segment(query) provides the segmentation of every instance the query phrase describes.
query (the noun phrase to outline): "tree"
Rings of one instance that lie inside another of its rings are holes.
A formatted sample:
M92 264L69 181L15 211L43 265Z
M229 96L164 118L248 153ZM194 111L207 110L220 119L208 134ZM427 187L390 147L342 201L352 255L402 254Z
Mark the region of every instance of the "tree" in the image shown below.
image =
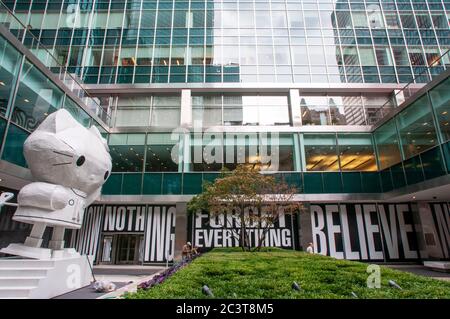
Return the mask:
M301 211L302 204L294 201L294 197L298 190L290 186L284 181L277 180L273 175L261 174L257 165L240 165L232 172L222 171L221 176L212 183L203 184L203 192L192 199L188 204L188 212L207 211L214 218L232 213L239 221L239 227L235 228L228 224L235 238L239 238L239 244L243 251L252 251L248 225L257 225L257 231L258 245L252 249L259 250L264 243L269 229L275 225L282 214L294 214ZM226 223L230 222L229 217L221 219Z

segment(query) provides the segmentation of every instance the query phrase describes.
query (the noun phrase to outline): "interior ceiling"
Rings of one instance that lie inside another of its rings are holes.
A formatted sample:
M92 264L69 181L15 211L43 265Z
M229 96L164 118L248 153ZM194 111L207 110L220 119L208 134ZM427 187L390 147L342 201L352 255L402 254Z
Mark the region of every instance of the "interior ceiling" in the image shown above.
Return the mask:
M431 188L413 193L408 194L399 196L389 199L389 201L401 202L402 201L450 201L450 184L432 188Z

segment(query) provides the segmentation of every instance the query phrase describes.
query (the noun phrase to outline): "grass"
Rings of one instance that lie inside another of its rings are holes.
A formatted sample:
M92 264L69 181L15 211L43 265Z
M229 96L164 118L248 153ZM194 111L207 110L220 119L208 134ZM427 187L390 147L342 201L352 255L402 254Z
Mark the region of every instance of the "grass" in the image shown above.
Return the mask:
M360 298L450 298L450 282L445 282L383 267L381 267L381 289L367 288L366 281L369 274L366 271L368 264L353 261L339 260L319 255L312 255L301 252L276 249L267 249L263 252L253 253L245 253L235 249L216 249L196 259L188 266L180 270L163 283L148 290L140 290L136 293L127 295L126 298L146 299L155 298L169 299L174 298L186 299L199 298L207 298L201 291L201 287L206 284L212 291L216 298L314 298L353 298L351 292L355 293ZM389 286L388 280L395 280L404 290L395 289ZM292 290L291 285L295 280L303 289L299 291Z

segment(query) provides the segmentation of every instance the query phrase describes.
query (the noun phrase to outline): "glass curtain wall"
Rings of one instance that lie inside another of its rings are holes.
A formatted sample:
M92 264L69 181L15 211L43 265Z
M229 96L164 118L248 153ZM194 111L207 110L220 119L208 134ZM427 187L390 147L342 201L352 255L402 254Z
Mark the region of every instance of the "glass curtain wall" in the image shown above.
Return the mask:
M450 78L448 78L439 85L430 91L430 97L432 105L435 111L438 126L440 130L442 141L446 142L450 140Z
M23 127L31 132L51 113L62 107L62 103L64 94L53 82L42 73L32 64L28 61L26 61L23 66L21 73L20 81L15 100L15 103L12 116L12 121L16 124Z
M0 68L0 133L3 143L3 137L6 132L5 142L2 146L2 159L19 166L26 167L26 163L23 153L23 145L26 139L42 122L47 116L61 108L67 109L83 126L88 127L93 124L97 126L106 137L104 129L85 112L77 102L64 93L55 83L28 60L23 57L6 39L0 36L0 58L2 62ZM7 121L10 121L8 130L6 133Z
M121 96L117 98L117 108L115 118L115 127L146 127L150 126L155 127L178 127L180 123L181 97L177 96L151 96L147 95L143 96Z
M149 1L145 0L121 1L44 1L5 1L24 24L32 26L33 33L65 64L88 83L174 83L195 82L199 83L230 82L262 83L266 82L291 83L407 83L415 77L417 82L425 82L445 68L445 63L435 63L437 57L450 48L448 17L450 13L445 1L398 2L386 1L251 1ZM432 66L431 72L423 74L425 66ZM42 59L52 67L51 59Z
M433 115L431 111L431 108L428 97L429 96L425 95L416 101L396 116L398 130L399 130L401 144L403 152L403 158L407 159L432 147L438 144L437 133L434 124Z

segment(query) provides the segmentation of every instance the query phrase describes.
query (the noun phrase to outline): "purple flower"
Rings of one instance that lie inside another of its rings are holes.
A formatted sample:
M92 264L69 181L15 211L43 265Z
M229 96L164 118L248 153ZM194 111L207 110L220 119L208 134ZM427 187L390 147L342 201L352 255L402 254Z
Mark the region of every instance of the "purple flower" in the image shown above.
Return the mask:
M181 262L175 264L164 271L160 274L156 275L150 280L146 282L144 282L138 285L138 288L146 290L151 288L163 282L169 277L187 265L200 255L201 254L197 254L197 255L191 257L181 261Z

